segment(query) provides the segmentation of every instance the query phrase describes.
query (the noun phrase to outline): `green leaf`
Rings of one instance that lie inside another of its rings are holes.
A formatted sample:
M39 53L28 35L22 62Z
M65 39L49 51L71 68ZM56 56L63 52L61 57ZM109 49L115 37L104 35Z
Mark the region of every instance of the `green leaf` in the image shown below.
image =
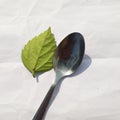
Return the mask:
M31 72L34 77L35 75L35 73L40 72L44 72L49 70L53 68L53 63L52 61L55 49L56 49L56 44L54 36L51 32L51 28L49 27L48 29L39 35L33 38L32 40L28 41L28 42L24 47L22 51L22 55L21 55L23 63L27 69Z

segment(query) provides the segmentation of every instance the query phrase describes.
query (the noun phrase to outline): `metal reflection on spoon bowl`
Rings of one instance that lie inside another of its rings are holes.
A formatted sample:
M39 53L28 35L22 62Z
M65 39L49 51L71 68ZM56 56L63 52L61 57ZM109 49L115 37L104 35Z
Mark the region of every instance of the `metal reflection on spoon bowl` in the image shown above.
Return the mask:
M63 77L71 74L74 73L79 66L83 58L85 47L84 39L82 35L80 33L74 32L76 33L72 33L68 35L68 36L63 39L63 40L59 45L56 50L53 60L54 69L56 73L56 82L61 78Z

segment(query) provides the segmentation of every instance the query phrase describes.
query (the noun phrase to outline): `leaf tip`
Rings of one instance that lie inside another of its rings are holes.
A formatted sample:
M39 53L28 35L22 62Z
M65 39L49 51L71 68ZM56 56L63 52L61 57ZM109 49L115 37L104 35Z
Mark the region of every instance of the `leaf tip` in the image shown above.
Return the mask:
M49 25L48 30L49 31L51 32L51 27Z

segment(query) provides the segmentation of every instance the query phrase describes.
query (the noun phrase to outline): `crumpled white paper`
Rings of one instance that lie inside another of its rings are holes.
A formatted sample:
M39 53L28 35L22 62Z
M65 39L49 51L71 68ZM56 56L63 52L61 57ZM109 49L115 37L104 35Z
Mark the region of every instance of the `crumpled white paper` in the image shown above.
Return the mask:
M50 107L46 116L46 120L120 120L120 72L120 26L120 0L73 0L75 1L69 0L66 1L62 0L50 0L52 1L46 0L45 1L39 0L0 0L0 120L32 120L33 117L38 108L47 92L50 86L55 78L54 70L49 71L39 76L39 82L36 82L36 79L32 77L31 73L29 73L22 63L21 58L21 51L26 42L46 29L51 26L53 32L56 38L57 44L67 35L72 32L77 31L83 34L86 44L86 55L79 70L74 75L63 80L59 86L59 90L56 92L55 97Z

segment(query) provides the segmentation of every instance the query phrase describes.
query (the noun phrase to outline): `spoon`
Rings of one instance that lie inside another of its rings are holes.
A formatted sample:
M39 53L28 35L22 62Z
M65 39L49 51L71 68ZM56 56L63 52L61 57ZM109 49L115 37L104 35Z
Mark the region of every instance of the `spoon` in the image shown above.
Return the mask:
M79 33L75 32L68 35L68 36L64 38L57 48L55 52L55 54L53 58L53 64L54 70L56 74L56 78L54 82L51 86L48 92L39 108L32 120L43 120L48 106L50 101L55 88L59 81L63 78L69 75L70 75L75 72L80 65L82 61L84 55L85 47L84 39L82 35Z

